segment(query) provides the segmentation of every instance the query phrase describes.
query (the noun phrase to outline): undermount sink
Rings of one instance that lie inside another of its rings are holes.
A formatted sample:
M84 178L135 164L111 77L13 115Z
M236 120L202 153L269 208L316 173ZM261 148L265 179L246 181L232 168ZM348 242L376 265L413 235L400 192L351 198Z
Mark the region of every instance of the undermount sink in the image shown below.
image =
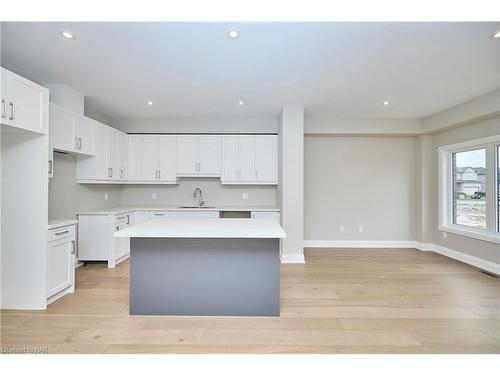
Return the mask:
M212 206L181 206L178 208L182 208L199 209L213 209L217 207Z

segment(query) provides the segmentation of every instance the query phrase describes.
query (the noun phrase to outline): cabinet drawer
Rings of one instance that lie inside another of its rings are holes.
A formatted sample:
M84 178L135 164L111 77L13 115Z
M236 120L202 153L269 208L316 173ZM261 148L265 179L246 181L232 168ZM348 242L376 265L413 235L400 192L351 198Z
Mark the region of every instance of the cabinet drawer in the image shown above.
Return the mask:
M152 220L152 219L165 218L169 217L170 213L166 211L150 211L149 215L149 219Z
M69 226L61 227L54 229L49 230L48 233L48 242L54 241L57 240L64 238L73 237L75 236L75 225L71 225Z
M259 220L273 220L278 222L279 224L280 220L280 214L279 212L267 211L253 211L251 214L251 218Z

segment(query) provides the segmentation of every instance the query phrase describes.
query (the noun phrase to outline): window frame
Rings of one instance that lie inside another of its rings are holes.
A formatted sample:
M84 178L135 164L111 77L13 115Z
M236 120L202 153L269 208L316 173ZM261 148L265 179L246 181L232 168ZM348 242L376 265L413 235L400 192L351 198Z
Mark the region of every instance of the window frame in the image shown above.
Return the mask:
M500 143L500 135L493 136L438 147L438 176L439 180L438 184L439 194L439 230L481 240L500 244L500 238L498 198L499 191L497 191L498 181L498 155ZM486 174L485 178L486 208L486 229L476 228L454 223L453 169L453 154L458 152L473 151L471 150L485 149L486 157Z

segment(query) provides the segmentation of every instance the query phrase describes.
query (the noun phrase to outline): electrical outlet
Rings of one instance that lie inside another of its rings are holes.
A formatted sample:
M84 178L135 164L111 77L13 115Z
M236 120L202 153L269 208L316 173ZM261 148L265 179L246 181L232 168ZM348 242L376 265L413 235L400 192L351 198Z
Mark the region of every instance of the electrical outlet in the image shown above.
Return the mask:
M339 228L340 232L344 232L345 230L344 226L340 226Z
M248 198L248 193L242 193L242 198L243 200L247 200Z
M108 199L108 195L106 192L104 195L104 200L107 201Z
M157 193L155 192L153 193L152 194L152 199L155 200L157 199Z
M358 232L360 233L363 232L363 226L359 226L358 228Z
M447 234L448 236L447 232L442 232L443 239L447 239Z

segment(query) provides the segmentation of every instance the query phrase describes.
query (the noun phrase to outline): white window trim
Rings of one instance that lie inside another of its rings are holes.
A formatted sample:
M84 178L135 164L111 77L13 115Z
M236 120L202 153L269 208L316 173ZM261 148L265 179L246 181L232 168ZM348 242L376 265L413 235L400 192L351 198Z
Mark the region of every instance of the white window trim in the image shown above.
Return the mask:
M497 230L497 207L498 203L496 193L497 176L496 153L496 148L500 143L500 135L488 137L439 147L438 152L439 213L439 230L481 240L500 244L500 234ZM487 228L485 229L467 227L453 223L453 198L452 153L472 150L480 148L486 149L486 204Z

